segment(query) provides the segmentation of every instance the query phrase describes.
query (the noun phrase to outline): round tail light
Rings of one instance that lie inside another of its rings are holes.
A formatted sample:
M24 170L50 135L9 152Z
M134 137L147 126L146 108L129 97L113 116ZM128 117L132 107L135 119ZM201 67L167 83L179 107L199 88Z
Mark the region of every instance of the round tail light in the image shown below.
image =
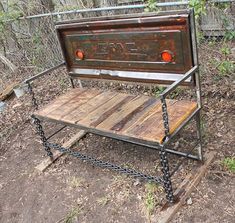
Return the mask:
M162 61L167 62L171 62L173 58L173 53L170 51L166 51L168 50L164 51L161 53L161 55Z
M84 54L82 50L78 49L75 53L75 54L77 58L77 59L82 60L84 59Z

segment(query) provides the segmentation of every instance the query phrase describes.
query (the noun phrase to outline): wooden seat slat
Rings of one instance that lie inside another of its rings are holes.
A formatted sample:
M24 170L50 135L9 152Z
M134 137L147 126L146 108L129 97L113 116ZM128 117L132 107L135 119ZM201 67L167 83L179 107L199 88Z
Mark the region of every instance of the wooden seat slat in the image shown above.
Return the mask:
M75 89L70 90L72 91L67 92L67 93L60 96L54 100L53 99L52 103L48 104L49 105L44 106L43 111L41 111L41 115L46 115L51 112L55 110L61 106L65 103L68 103L69 100L71 100L79 94L80 94L84 91L85 91L85 89L83 90L78 91Z
M134 96L136 97L131 96L133 97L132 100L128 101L126 102L128 103L123 104L115 111L108 117L101 123L97 126L98 129L105 130L111 130L116 124L120 122L130 114L141 106L149 100L150 98L146 96Z
M115 97L110 100L105 104L92 112L86 117L78 122L84 125L89 125L93 127L95 127L102 123L103 122L110 116L118 110L122 105L127 103L129 101L134 98L134 96L123 94L117 94Z
M145 103L138 107L133 111L126 116L120 121L111 128L111 130L116 131L123 131L129 127L134 123L136 123L137 120L145 114L153 107L155 107L156 103L156 98L150 98L150 99L145 102Z
M89 89L90 90L78 89L73 89L71 94L71 92L59 97L49 105L34 114L39 117L61 122L65 124L72 124L89 129L96 129L102 132L109 132L123 136L149 141L161 143L165 136L162 118L161 102L157 98L146 96L138 96L115 92L103 92L99 90ZM173 133L176 129L197 107L196 102L187 101L183 100L179 101L173 100L167 100L168 111L170 127L170 132Z
M136 120L136 122L133 126L133 127L126 131L125 132L126 135L138 137L143 139L147 139L151 141L153 141L161 139L160 142L164 137L165 136L162 116L161 105L158 101L159 105L158 109L149 116L145 118L143 122L140 122L140 120ZM188 101L183 101L167 100L168 115L169 119L170 129L170 133L173 133L180 124L196 109L197 105L198 104Z
M119 93L111 92L102 92L102 93L98 95L87 101L87 103L82 105L78 107L70 113L65 115L62 119L70 123L74 123L74 124L81 119L85 117L94 110L98 108L106 103L116 96Z
M101 92L97 90L95 90L91 89L93 90L88 90L82 91L75 97L74 97L66 103L63 104L55 110L54 110L49 113L48 112L48 117L52 117L58 119L60 119L66 115L71 113L74 110L80 106L84 104L91 99L100 94L101 94Z

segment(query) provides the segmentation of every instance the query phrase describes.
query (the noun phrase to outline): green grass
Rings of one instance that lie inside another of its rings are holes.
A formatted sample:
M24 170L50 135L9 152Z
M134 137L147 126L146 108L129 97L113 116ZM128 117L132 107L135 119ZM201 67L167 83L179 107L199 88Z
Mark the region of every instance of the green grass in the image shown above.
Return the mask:
M146 190L145 205L147 212L148 216L150 216L153 212L157 204L155 197L155 193L158 189L158 185L154 183L147 183L146 186Z
M157 97L166 89L166 87L160 86L156 86L153 90L153 94Z
M180 88L176 88L170 95L171 100L172 99L176 99L177 97L178 96L184 91Z
M75 207L70 211L68 213L64 219L64 223L73 223L78 215L80 214L82 207L81 209L81 205L78 205Z
M235 173L235 157L230 157L232 158L228 157L226 158L222 161L222 163L225 168L233 173Z
M76 188L80 187L84 185L85 181L83 178L73 176L73 177L70 178L68 182L68 185L72 188Z
M105 197L98 198L97 201L98 204L104 206L110 201L109 197L105 196Z

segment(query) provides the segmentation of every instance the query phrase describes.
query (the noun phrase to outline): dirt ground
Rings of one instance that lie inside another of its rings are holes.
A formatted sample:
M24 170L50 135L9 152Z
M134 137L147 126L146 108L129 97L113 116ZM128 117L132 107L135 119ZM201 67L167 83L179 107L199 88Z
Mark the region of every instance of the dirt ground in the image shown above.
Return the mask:
M35 135L34 127L31 122L30 115L33 111L28 95L19 99L13 98L7 102L7 107L4 112L0 114L1 119L0 163L0 223L30 223L35 222L39 223L80 222L88 223L105 222L136 222L140 223L151 222L157 222L157 216L164 201L164 193L162 187L119 174L114 172L89 165L73 157L63 156L43 173L36 172L35 167L46 157L39 140ZM177 214L172 222L206 222L211 223L234 222L235 210L235 183L234 174L225 168L221 161L226 157L231 157L235 156L234 139L234 83L233 76L226 76L221 79L215 79L212 73L204 72L202 77L203 107L202 121L204 146L204 152L211 151L216 151L217 155L202 181L195 189L189 199ZM95 135L87 134L74 148L85 153L129 167L133 167L147 173L154 174L160 171L158 152L141 147ZM65 91L68 84L63 72L55 76L46 77L35 83L40 103L44 97L48 98L45 103ZM91 85L104 89L109 88L121 91L127 91L133 93L142 93L152 95L156 93L154 88L107 84L108 85L84 82L85 87ZM173 177L174 189L183 180L187 173L194 170L199 164L188 160ZM66 129L54 139L58 142L62 142L76 130ZM169 156L171 168L178 162L178 157ZM48 132L53 132L58 126L45 124ZM188 132L185 139L191 139L192 135ZM182 140L182 134L178 138Z

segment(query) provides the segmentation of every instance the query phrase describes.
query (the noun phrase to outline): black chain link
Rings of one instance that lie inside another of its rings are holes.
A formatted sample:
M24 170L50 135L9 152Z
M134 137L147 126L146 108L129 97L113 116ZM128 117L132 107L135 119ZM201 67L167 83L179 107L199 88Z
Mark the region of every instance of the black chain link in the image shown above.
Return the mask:
M42 127L40 120L33 115L32 114L33 123L35 124L37 133L39 135L45 150L48 153L46 154L50 157L53 157L53 153L51 151L49 146L48 145L47 138L46 140L45 134Z
M32 116L33 122L36 126L36 130L41 140L43 145L46 152L49 157L53 157L53 153L51 151L51 147L63 153L67 153L76 157L84 161L90 162L94 165L101 167L106 168L135 177L137 177L154 183L163 184L166 193L166 197L169 202L174 202L173 191L171 182L170 177L169 166L165 149L161 146L160 156L162 168L163 175L163 179L160 177L156 177L144 174L135 170L121 167L117 165L107 162L79 153L79 152L68 149L62 147L57 144L49 143L46 138L40 120L33 115ZM163 118L166 138L169 134L169 127L167 109L166 102L164 98L161 99L162 104ZM32 103L36 110L38 106L31 84L27 81L29 92L32 98Z
M165 132L165 136L168 137L169 135L169 124L167 111L167 107L165 98L161 98L162 108L162 113L163 121Z
M122 173L135 177L139 178L152 182L160 184L163 184L164 182L162 178L160 177L156 177L148 175L142 173L132 169L124 168L120 166L94 158L90 156L82 154L76 151L73 151L69 149L64 148L57 144L49 143L46 144L51 148L53 148L61 152L62 153L66 153L78 158L84 161L87 161L93 164L94 165L101 167L106 168Z
M172 204L174 201L174 199L172 186L170 178L170 174L169 165L167 158L167 153L163 147L161 147L160 154L160 158L162 167L163 177L164 187L166 194L167 200L171 202Z
M38 110L38 105L37 101L35 97L35 94L30 83L31 82L27 82L29 94L31 95L32 105L36 108L34 109Z
M174 199L172 186L170 178L170 174L169 165L167 157L167 152L166 152L164 147L162 145L160 152L160 157L162 168L163 175L164 187L166 194L167 200L171 202L172 204L174 201ZM167 106L166 101L164 97L161 98L162 108L162 114L165 133L166 138L168 138L170 133L169 128L169 123L167 110Z

